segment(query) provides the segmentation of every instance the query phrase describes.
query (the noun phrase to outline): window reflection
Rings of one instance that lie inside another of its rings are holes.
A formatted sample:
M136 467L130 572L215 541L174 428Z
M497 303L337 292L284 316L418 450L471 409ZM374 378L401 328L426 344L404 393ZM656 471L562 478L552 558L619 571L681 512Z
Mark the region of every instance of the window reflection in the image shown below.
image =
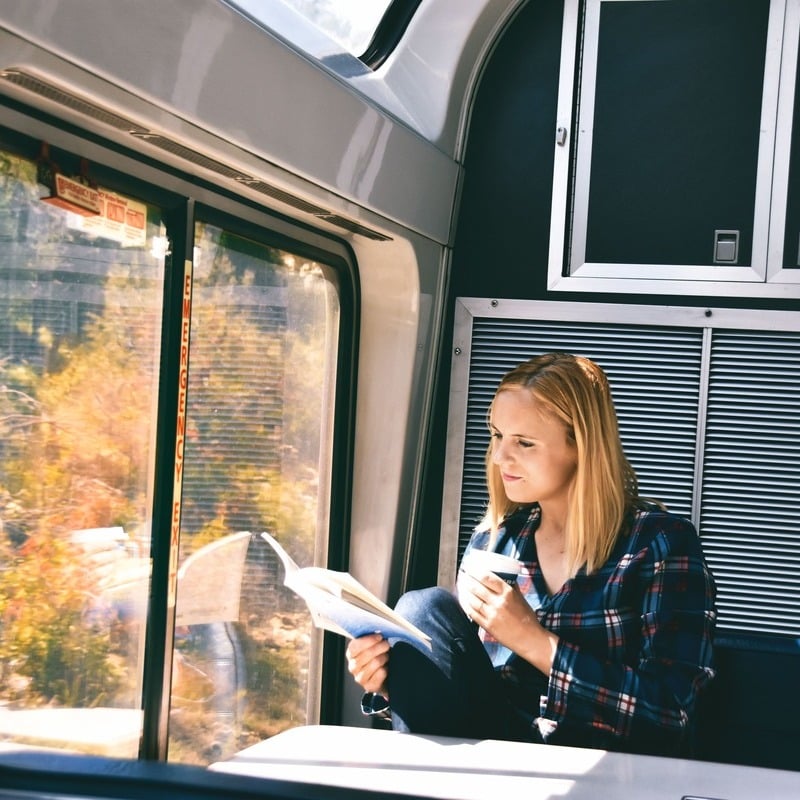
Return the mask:
M309 683L317 680L316 660L319 656L305 605L282 585L283 573L272 551L257 534L267 529L284 542L300 563L312 563L327 540L327 480L330 446L327 436L333 385L328 349L338 338L338 306L335 292L323 266L290 252L240 237L212 224L199 223L196 227L181 531L181 565L178 577L176 627L169 747L169 760L208 764L291 726L307 722Z
M141 728L141 650L149 568L151 474L164 258L152 255L152 240L165 235L157 208L109 191L102 192L110 206L92 218L41 201L49 195L36 161L0 150L0 424L0 738L111 755L136 756Z
M351 54L358 57L365 53L379 23L392 0L284 0L282 1L307 19ZM234 3L256 19L269 25L271 21L270 13L274 8L274 0L234 0Z
M0 140L0 670L0 740L135 759L142 732L142 676L149 595L155 437L167 231L157 207L101 187L111 213L88 216L42 201L48 195L35 154L24 157ZM272 551L257 534L266 529L282 541L300 564L323 563L327 549L332 421L339 319L338 298L331 268L301 255L245 238L209 223L196 223L179 561L168 758L205 765L288 727L317 719L322 637L312 630L305 606L282 585L283 573Z

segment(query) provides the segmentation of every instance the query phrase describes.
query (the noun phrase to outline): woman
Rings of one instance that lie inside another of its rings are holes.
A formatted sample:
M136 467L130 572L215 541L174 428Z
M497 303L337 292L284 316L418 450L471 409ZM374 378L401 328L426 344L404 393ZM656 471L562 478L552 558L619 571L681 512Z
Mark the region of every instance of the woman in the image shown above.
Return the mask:
M714 675L711 665L715 588L692 523L638 496L636 476L624 455L608 383L602 369L586 358L556 352L529 360L503 377L489 410L490 445L487 455L488 511L466 549L457 585L457 597L439 587L406 594L397 609L433 638L433 651L427 655L402 642L392 647L377 634L350 641L347 651L348 669L365 691L365 712L391 708L393 728L420 733L543 742L668 755L686 754L697 694ZM517 580L506 581L491 572L472 566L470 552L481 549L507 554L519 562Z

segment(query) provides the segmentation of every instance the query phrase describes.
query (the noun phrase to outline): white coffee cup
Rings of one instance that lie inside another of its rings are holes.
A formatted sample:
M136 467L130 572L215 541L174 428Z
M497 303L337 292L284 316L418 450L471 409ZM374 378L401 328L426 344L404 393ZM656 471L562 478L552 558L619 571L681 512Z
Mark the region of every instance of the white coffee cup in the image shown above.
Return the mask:
M493 572L508 583L514 584L521 571L522 565L520 561L504 554L476 549L471 549L462 560L461 569L473 577L479 578L488 572Z

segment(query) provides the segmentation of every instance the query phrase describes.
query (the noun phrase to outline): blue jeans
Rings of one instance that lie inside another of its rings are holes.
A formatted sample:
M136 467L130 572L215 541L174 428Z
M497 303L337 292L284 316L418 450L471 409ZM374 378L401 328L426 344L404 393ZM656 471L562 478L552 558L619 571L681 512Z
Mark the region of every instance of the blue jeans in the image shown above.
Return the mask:
M393 646L390 654L388 687L392 712L392 725L395 730L433 735L529 741L542 741L537 730L524 720L508 701L502 684L477 634L477 626L468 619L452 593L439 587L408 592L401 597L396 607L398 612L432 638L432 652L425 653L411 645L399 641Z

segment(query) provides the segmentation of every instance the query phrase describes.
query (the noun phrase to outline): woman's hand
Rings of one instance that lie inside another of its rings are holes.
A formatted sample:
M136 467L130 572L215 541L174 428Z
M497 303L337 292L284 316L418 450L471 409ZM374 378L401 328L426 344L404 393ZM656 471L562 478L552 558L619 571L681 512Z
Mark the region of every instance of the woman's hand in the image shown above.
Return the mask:
M498 642L526 660L546 675L550 672L559 637L541 627L534 611L526 601L516 584L510 585L493 573L471 575L462 571L458 576L457 589L459 603L466 614Z
M390 646L388 641L379 634L371 634L350 640L346 650L347 664L348 670L357 682L365 691L380 694L388 699L388 667Z

